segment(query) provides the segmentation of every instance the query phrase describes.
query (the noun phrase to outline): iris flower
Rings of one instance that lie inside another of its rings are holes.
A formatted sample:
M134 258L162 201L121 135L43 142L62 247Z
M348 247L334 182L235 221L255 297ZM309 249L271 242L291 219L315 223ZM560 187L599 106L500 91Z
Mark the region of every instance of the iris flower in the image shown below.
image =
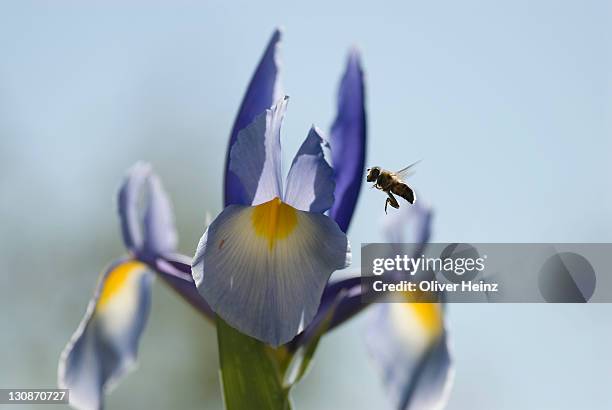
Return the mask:
M427 409L442 409L447 402L454 374L450 357L447 336L444 323L444 306L439 303L408 303L391 302L377 304L372 309L367 340L368 349L383 377L383 381L390 400L396 409L408 410ZM388 216L384 225L385 238L391 243L412 243L417 244L413 257L421 255L430 235L431 211L419 201L412 207L404 207L399 211ZM410 227L407 237L405 227Z
M212 317L210 309L206 303L198 294L195 286L188 276L174 268L173 264L179 264L186 259L175 253L177 238L171 206L159 179L147 164L137 163L128 173L120 189L118 197L118 208L123 236L129 254L114 261L101 275L84 317L60 356L58 371L58 383L60 387L70 389L70 405L80 409L98 409L102 407L104 393L111 389L135 364L139 340L148 319L151 295L151 286L156 272L192 305L207 316Z

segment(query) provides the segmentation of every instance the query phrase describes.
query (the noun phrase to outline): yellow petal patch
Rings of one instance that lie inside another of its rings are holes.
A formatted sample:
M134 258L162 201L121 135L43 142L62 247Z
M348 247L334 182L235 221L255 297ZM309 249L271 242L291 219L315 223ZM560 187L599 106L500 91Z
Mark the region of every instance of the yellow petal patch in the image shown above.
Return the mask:
M428 336L433 339L438 337L442 331L443 325L441 307L439 303L406 303L401 305L404 309L409 310L408 314L412 313L417 319Z
M297 224L297 217L296 210L292 207L284 203L277 197L267 202L254 207L252 214L252 225L256 234L267 239L269 245L269 249L272 250L277 240L287 238L293 231Z
M146 267L143 263L135 261L128 261L118 265L107 275L97 303L97 308L102 308L118 293L122 290L127 283L131 273L145 269Z
M435 339L443 332L443 313L440 303L430 302L418 302L421 300L429 300L436 295L427 292L413 291L411 292L403 292L394 300L404 302L402 303L397 303L398 309L401 313L397 312L402 316L409 315L414 318L423 330L428 339Z
M414 303L392 303L389 308L391 317L392 325L396 332L398 337L412 349L415 354L421 354L440 338L444 333L443 313L441 305L437 303L412 302Z

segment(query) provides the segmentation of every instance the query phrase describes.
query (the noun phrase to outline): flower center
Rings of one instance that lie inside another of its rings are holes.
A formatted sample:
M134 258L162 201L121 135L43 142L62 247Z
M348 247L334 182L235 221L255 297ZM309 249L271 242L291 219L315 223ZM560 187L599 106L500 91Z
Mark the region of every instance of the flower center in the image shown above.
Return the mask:
M294 208L284 203L277 197L267 202L254 207L252 215L252 223L256 234L267 239L271 250L274 246L276 241L288 237L293 231L297 224L297 213Z

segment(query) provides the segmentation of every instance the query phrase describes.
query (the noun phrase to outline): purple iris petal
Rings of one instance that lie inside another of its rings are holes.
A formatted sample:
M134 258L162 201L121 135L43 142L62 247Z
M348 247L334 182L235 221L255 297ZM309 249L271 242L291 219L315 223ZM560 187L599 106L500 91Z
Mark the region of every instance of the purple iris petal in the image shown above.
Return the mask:
M447 337L443 323L436 323L438 318L423 328L419 322L418 314L413 314L414 310L397 303L377 304L370 322L370 327L367 340L368 350L380 370L388 397L395 409L409 410L443 408L448 399L454 373L449 352ZM435 326L434 333L441 332L432 336L430 326ZM429 309L435 305L426 304ZM433 321L430 317L426 321Z
M415 382L405 391L402 405L407 409L411 408L415 409L443 407L448 400L448 396L453 383L454 373L451 356L449 350L448 341L446 335L434 344L422 359L414 376Z
M143 243L141 222L138 204L139 195L151 172L150 165L142 162L138 162L129 169L119 191L117 199L118 211L121 223L122 234L125 245L130 250L135 252L142 248Z
M282 95L279 79L278 51L282 33L277 29L273 34L254 74L250 82L240 107L231 133L226 156L224 190L224 205L244 203L244 192L239 179L229 168L231 148L236 140L239 132L253 121L255 117L271 107Z
M230 152L230 162L229 169L238 179L236 183L241 186L243 195L236 205L258 205L274 198L282 198L281 151L280 130L288 102L287 96L276 104L258 115L253 122L241 130Z
M209 319L214 319L215 315L210 307L198 291L191 275L191 263L190 259L181 255L177 255L164 259L157 259L155 262L156 271L160 273L160 277L174 290L182 296L185 301Z
M284 201L297 209L312 212L323 213L331 207L334 201L333 193L334 189L333 170L325 159L323 150L326 143L321 136L320 130L313 126L294 159L287 178Z
M366 120L363 72L361 66L358 50L352 50L348 59L346 69L341 82L338 94L337 116L331 128L330 139L331 150L336 182L334 204L330 211L330 215L338 224L343 231L347 231L355 208L360 191L365 163L366 141Z
M431 208L424 201L420 200L413 205L409 206L404 206L392 215L384 219L382 226L383 235L388 242L395 243L426 244L429 240L431 233L431 222L433 215ZM400 229L403 225L411 227L409 229ZM420 253L414 252L417 256Z
M175 226L173 210L169 199L157 175L151 173L147 180L146 203L143 220L143 247L146 252L157 255L170 253L175 251L178 244L178 237Z
M337 281L327 285L325 289L316 315L310 324L288 344L290 350L295 351L301 346L307 343L314 335L318 334L322 326L326 327L325 332L329 331L350 317L354 316L359 311L367 306L361 302L361 277L353 277L348 279ZM332 316L331 319L327 319L331 311Z
M170 201L165 192L159 179L153 172L150 165L142 162L138 162L128 170L127 174L120 188L118 196L118 209L125 246L142 261L150 261L160 255L174 252L177 245L177 235L174 223L174 218Z

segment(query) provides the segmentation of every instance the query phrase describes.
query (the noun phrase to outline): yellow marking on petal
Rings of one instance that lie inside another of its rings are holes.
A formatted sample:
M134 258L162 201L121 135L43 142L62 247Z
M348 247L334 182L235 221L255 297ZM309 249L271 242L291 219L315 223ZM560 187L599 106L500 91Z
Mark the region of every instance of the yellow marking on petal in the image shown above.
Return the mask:
M277 197L268 202L255 206L252 213L252 224L256 234L268 240L270 250L272 250L277 240L287 238L293 231L297 224L297 213L294 208L284 203Z
M440 303L406 303L401 305L401 307L409 311L407 314L412 313L417 319L422 326L427 335L432 338L437 338L441 333L443 328L442 313Z
M135 261L128 261L120 264L108 273L98 300L97 308L102 308L125 286L130 274L137 270L145 269L145 265L143 263Z

